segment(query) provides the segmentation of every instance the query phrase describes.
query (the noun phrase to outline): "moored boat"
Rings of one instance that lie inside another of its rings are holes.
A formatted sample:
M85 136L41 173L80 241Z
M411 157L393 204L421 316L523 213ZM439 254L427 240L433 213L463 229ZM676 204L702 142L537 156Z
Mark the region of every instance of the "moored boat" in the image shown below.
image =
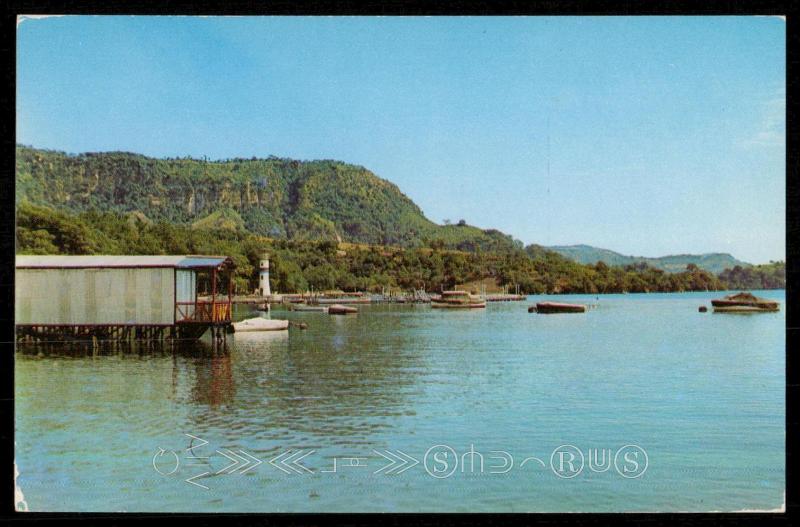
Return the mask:
M340 315L356 313L358 312L358 309L354 307L339 304L335 304L328 307L328 313L332 315Z
M538 302L535 307L535 311L542 314L563 313L582 313L586 311L586 306L581 304L575 304L556 302ZM534 312L530 309L529 307L529 312Z
M431 304L431 308L486 308L486 301L479 296L471 294L465 291L457 290L453 291L443 291L438 299L432 299Z
M289 320L277 320L267 319L259 317L256 317L232 323L232 326L235 333L261 331L274 331L287 330L289 326Z
M295 311L306 312L328 312L328 306L311 305L303 304L293 304L289 310Z
M714 307L714 313L751 313L770 312L774 312L779 310L776 308L764 308L752 306L722 306L718 307Z
M779 311L779 303L776 301L757 297L748 292L741 292L733 295L728 295L720 299L716 299L711 302L715 312L736 312L740 313L747 312Z

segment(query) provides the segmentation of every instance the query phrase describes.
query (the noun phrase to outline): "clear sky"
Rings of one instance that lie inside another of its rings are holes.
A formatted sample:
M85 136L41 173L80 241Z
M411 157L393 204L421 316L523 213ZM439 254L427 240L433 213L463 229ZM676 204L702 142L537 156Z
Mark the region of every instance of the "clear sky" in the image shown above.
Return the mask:
M271 155L301 159L336 159L364 166L396 184L435 222L449 219L502 230L525 242L548 245L584 243L635 255L652 256L680 253L725 252L754 263L785 258L785 21L770 17L491 17L403 18L99 17L84 16L23 20L18 26L17 142L70 152L125 150L152 156L265 157Z

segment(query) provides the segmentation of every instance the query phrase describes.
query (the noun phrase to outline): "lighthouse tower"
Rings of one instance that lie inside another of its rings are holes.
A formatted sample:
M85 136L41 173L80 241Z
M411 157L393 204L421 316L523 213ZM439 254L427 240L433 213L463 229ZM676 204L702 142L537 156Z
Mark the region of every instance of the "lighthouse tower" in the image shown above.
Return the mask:
M271 295L269 279L269 254L264 254L260 262L259 271L259 292L262 297L267 297Z

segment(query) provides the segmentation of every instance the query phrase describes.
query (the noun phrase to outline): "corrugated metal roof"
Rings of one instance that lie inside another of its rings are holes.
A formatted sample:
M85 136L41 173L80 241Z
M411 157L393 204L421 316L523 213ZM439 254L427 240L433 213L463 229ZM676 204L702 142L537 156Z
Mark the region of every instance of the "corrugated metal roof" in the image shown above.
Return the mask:
M223 256L211 256L189 255L191 256L186 256L180 261L176 267L186 268L191 267L215 267L220 265L230 258ZM231 259L230 263L233 263Z
M122 268L163 267L180 268L203 267L216 267L224 263L229 258L224 256L178 255L83 255L76 256L69 255L16 255L16 268L105 268L109 267Z

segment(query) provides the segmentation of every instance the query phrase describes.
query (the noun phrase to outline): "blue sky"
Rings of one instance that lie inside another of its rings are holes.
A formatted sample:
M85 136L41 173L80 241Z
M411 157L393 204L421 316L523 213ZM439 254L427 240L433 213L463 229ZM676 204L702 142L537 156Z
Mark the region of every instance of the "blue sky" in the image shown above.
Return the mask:
M547 245L585 243L629 254L649 256L720 251L756 263L785 258L785 21L770 17L461 17L399 18L102 17L82 16L24 20L18 26L17 142L70 152L122 150L160 157L189 155L214 159L273 155L303 159L337 159L364 166L398 185L434 221L463 219L482 228L497 228L525 242Z

